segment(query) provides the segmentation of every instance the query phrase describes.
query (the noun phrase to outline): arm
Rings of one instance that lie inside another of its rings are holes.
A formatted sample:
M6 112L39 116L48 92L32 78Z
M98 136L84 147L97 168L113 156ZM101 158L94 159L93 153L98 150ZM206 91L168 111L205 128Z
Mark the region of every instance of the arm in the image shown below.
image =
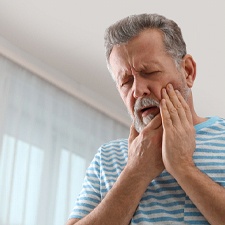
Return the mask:
M161 173L164 167L162 162L161 153L161 146L162 134L161 119L159 115L145 128L139 136L132 125L129 139L128 162L124 169L111 189L97 207L85 217L81 220L73 219L69 220L67 224L70 225L75 224L79 225L86 224L84 225L92 224L100 225L104 224L111 225L120 224L122 225L129 224L144 192L151 181L152 180ZM150 138L152 141L148 142Z
M225 220L225 216L224 212L225 208L225 188L216 183L210 178L196 167L193 161L193 153L195 149L195 132L189 107L179 92L175 92L172 88L167 88L167 90L164 89L162 95L164 99L161 103L161 112L164 130L163 137L163 142L162 155L164 164L167 170L177 181L192 201L210 224L217 225L223 224Z
M67 225L72 225L76 224L79 220L80 219L69 219L66 224Z
M216 183L212 180L205 174L201 172L198 168L194 167L185 168L176 175L176 178L178 182L189 197L199 210L204 216L210 224L215 225L219 225L224 224L225 218L225 213L224 215L225 207L225 188Z

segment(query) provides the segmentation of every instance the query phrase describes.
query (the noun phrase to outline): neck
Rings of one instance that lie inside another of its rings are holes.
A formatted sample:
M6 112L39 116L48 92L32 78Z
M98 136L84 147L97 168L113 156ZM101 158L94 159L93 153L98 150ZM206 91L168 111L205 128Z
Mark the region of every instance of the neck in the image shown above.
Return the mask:
M195 125L196 125L203 122L207 120L207 118L202 117L198 116L196 112L195 111L193 101L192 93L190 91L190 95L188 100L188 104L190 108L192 116L194 126Z
M193 124L196 125L203 122L207 120L207 118L201 117L199 117L194 111L194 115L192 112Z

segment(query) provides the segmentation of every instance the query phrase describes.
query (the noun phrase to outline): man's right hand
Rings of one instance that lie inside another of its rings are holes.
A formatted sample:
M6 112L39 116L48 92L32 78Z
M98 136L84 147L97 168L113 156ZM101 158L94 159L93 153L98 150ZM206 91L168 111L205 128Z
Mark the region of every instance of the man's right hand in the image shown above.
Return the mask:
M163 171L164 165L162 159L162 133L163 133L161 116L158 113L152 120L139 134L135 129L133 124L130 129L130 134L128 142L128 160L127 164L126 169L131 169L135 173L139 173L141 178L146 178L149 183Z
M160 115L157 115L143 130L139 135L132 125L129 138L128 160L127 165L121 173L111 189L97 207L85 217L81 220L75 219L68 220L68 225L76 224L83 225L94 224L98 225L103 224L113 225L115 224L122 225L129 224L147 187L152 180L161 173L164 168L162 160L162 128Z

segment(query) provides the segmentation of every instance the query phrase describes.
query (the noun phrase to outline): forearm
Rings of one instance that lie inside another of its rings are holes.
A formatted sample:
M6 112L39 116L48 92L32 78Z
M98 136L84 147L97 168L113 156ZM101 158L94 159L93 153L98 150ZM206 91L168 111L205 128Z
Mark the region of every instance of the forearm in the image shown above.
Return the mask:
M219 225L224 224L225 218L225 188L216 183L210 178L196 167L192 167L185 169L181 172L180 171L180 175L174 175L180 185L189 197L199 210L204 216L210 224L215 225Z
M76 223L76 225L88 224L93 225L93 224L98 225L106 224L109 225L122 225L129 224L132 217L139 203L141 198L147 187L150 182L154 177L150 175L148 179L145 179L137 173L133 173L125 168L110 191L107 194L100 204L90 213L85 217Z

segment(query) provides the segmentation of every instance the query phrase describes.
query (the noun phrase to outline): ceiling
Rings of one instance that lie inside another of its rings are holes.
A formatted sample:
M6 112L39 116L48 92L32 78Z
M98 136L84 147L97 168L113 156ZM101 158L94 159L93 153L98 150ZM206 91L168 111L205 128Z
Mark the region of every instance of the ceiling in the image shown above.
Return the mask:
M131 14L146 13L157 13L162 14L174 20L179 24L183 31L184 38L186 41L188 52L193 55L198 66L198 73L195 86L193 90L197 111L200 114L204 116L213 115L219 115L225 118L225 74L224 70L225 60L225 15L224 11L225 7L223 0L212 1L210 0L191 0L187 1L173 0L168 1L164 0L117 0L109 1L97 0L93 1L61 0L22 0L18 1L0 0L0 46L4 45L12 51L16 51L21 55L16 58L24 57L28 60L33 59L33 64L38 64L53 69L50 71L56 71L68 80L72 80L80 86L84 87L82 95L87 97L91 101L99 101L100 105L106 104L109 112L119 112L117 116L121 118L125 124L129 124L129 118L106 67L103 43L104 30L112 23L121 18ZM92 93L95 93L94 98Z

